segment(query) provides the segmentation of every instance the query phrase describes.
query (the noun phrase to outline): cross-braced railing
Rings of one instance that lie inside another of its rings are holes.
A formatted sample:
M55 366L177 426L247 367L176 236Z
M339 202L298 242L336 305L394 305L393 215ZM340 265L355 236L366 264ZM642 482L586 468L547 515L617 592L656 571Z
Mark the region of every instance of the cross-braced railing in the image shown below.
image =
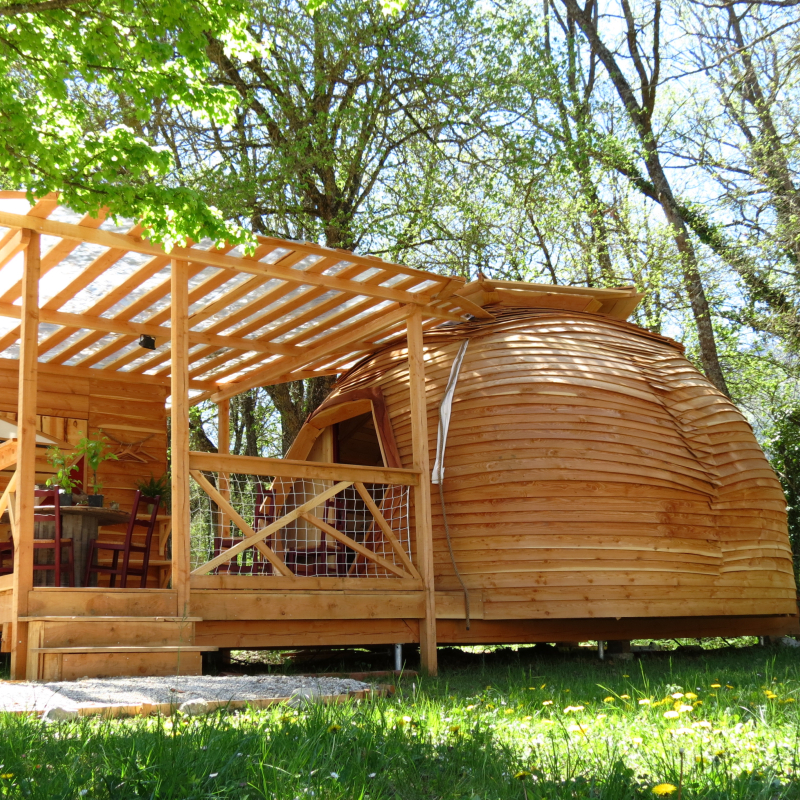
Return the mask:
M192 488L192 575L222 574L276 576L287 578L320 577L355 578L420 578L412 561L409 515L409 491L419 478L413 471L193 453L190 457L190 472L195 484Z

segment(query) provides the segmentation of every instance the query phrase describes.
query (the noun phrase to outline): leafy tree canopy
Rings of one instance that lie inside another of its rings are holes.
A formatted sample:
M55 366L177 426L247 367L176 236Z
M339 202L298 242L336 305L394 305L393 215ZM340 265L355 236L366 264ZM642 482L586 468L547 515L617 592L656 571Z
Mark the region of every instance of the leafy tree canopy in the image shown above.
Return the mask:
M255 39L248 29L249 4L244 0L57 0L11 2L0 0L0 118L4 134L0 155L0 180L6 188L25 188L32 199L59 190L64 203L79 213L94 213L106 205L112 214L139 218L155 239L168 243L186 238L245 241L247 232L226 224L221 214L197 192L167 180L173 168L172 154L143 135L142 125L160 107L180 108L188 116L225 128L235 122L236 89L208 81L208 42L242 64L265 55L272 43ZM125 97L121 115L111 97ZM385 13L391 13L394 4L389 0L382 6Z

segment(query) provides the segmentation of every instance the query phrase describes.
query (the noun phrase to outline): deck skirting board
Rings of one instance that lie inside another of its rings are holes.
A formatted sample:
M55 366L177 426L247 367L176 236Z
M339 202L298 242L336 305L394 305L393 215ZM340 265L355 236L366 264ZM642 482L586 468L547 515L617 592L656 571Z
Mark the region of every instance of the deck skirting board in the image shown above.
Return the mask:
M205 590L192 590L191 601L191 615L207 620L356 620L418 618L424 615L424 600L422 591L390 592L346 592L342 591L288 592Z
M540 642L647 639L718 636L731 637L750 635L779 635L800 633L800 623L796 616L765 616L628 618L509 620L488 620L472 619L469 632L463 620L438 618L437 623L437 645L506 644L520 644ZM419 641L419 621L415 619L393 619L351 620L269 620L205 621L196 623L195 645L236 649L287 648L307 646L340 646L415 643Z
M800 621L796 614L792 616L725 616L600 618L594 619L472 620L469 632L463 620L448 619L437 621L438 644L517 644L541 642L686 638L756 636L768 635L775 636L800 633Z

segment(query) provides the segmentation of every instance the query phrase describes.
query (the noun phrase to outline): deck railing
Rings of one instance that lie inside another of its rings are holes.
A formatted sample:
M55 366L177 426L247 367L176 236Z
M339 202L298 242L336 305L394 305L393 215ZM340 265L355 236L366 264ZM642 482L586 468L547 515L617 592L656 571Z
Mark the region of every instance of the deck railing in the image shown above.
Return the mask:
M415 471L199 453L190 453L190 473L193 479L191 544L192 576L217 575L267 576L301 580L308 577L421 579L412 561L409 503L411 488L420 482Z

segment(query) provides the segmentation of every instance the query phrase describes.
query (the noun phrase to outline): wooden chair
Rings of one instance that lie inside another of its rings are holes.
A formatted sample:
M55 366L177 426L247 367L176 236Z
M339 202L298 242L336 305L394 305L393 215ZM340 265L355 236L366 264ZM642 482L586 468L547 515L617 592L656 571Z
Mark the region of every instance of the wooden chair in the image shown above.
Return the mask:
M212 571L213 574L273 575L273 566L257 548L253 547L238 554ZM274 492L270 489L265 491L260 481L256 486L253 529L257 531L274 521ZM242 540L243 536L214 536L213 541L213 558L217 557L224 551L229 549ZM252 553L252 564L246 563L245 553Z
M348 570L347 549L345 545L335 540L329 541L326 533L321 530L319 544L314 547L303 549L286 550L285 564L296 575L306 577L333 577L346 575ZM340 498L334 497L327 500L324 507L323 519L341 532L345 519L345 512L343 503Z
M13 540L9 539L9 540L0 542L0 575L13 574L14 553Z
M54 586L61 587L61 572L68 569L68 586L74 586L74 570L73 543L72 539L63 539L59 492L57 488L34 490L34 496L41 501L46 501L35 506L34 513L34 522L47 522L54 523L54 539L34 539L33 543L34 551L54 550L53 564L33 564L33 571L54 571ZM63 558L65 548L67 555L66 562ZM51 513L41 513L50 509Z
M161 496L145 497L138 490L135 496L131 514L123 541L119 542L92 540L88 554L84 585L89 587L91 574L109 574L109 588L115 588L117 575L120 579L120 588L127 588L128 576L140 576L140 588L146 588L150 559L150 552ZM95 554L102 551L109 551L112 555L111 566L93 565ZM133 545L133 537L136 526L142 526L146 528L144 545ZM140 503L154 505L148 520L138 520L137 516ZM133 553L142 553L142 564L138 567L131 566L130 558ZM122 555L122 564L118 563L120 554Z

